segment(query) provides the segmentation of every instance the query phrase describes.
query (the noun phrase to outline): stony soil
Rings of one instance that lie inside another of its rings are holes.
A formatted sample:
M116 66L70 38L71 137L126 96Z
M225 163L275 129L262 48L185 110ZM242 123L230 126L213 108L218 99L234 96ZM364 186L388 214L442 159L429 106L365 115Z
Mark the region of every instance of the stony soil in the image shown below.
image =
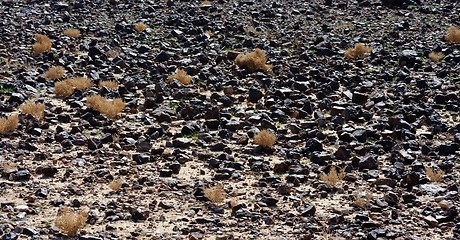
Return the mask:
M460 146L459 100L460 82L460 44L447 43L444 39L448 26L460 26L460 6L458 1L389 1L369 0L347 1L288 1L221 0L204 3L200 1L98 0L65 1L5 0L0 2L0 115L5 116L20 112L18 107L27 100L46 104L45 117L42 122L20 113L20 126L13 132L0 135L0 236L4 239L66 239L53 222L59 209L66 206L76 209L90 209L88 221L78 233L78 239L442 239L460 239L459 198L458 190ZM91 89L75 92L71 97L56 97L53 82L42 75L51 66L65 66L67 77L86 75L96 84ZM120 97L128 104L115 120L86 107L86 97L97 93L113 98ZM237 67L233 61L238 53L252 51L256 48L264 49L273 70L254 72ZM36 32L49 36L53 44L51 51L35 56L30 53ZM344 51L359 42L373 47L372 54L364 59L350 60L344 57ZM278 137L271 148L258 147L252 139L261 129L270 129ZM194 78L189 86L166 79L180 67ZM225 200L211 202L202 190L218 185L223 187ZM325 182L320 178L334 167L344 171L345 177L334 184ZM115 80L119 85L117 90L96 87L99 80ZM425 173L428 167L445 172L437 183ZM67 27L81 30L81 37L71 38L62 34ZM113 179L122 179L121 190L115 191L107 187ZM436 63L428 57L429 52L443 52L445 57ZM139 34L132 26L140 21L150 27Z

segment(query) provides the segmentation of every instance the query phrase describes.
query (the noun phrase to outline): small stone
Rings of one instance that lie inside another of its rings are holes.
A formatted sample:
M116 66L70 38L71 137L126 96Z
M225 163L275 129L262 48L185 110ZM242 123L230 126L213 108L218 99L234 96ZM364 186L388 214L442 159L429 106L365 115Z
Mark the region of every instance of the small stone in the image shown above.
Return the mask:
M306 217L310 217L314 216L316 212L316 208L312 205L306 205L308 206L304 207L301 213L301 216Z
M438 222L434 217L430 216L427 216L422 219L431 227L437 227L439 223Z
M192 141L190 139L186 138L177 138L173 140L173 147L180 148L186 148L190 147Z
M260 90L255 88L250 88L252 89L249 89L248 101L251 102L255 103L260 100L263 96L262 90L261 92Z
M171 177L173 173L173 170L169 169L161 169L160 172L160 177Z
M135 210L130 211L131 217L132 220L136 222L137 221L143 221L147 219L149 215L149 213L148 211L144 211L139 209L135 209Z
M26 181L30 179L31 177L31 175L29 171L27 170L21 170L10 174L9 179L9 180L14 181Z
M267 204L267 206L272 207L276 206L276 205L278 201L277 199L270 197L263 197L261 201Z

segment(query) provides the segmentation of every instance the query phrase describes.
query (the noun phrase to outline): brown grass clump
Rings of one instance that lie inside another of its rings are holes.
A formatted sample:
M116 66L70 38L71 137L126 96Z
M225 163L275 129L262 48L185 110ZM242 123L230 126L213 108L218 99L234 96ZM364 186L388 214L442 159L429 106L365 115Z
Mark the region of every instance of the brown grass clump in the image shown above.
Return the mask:
M138 23L134 24L134 26L135 30L139 33L147 29L148 27L149 26L145 24L140 22L141 23Z
M77 234L78 230L82 228L88 217L88 212L89 211L85 210L74 211L68 207L63 207L65 208L60 209L57 214L54 222L55 226L59 228L61 232L68 236L74 236Z
M65 71L64 67L60 66L52 66L45 72L44 76L48 79L55 80L63 77L65 73Z
M106 87L110 89L114 90L118 89L118 84L117 82L112 80L107 80L109 81L100 81L99 83L99 87Z
M260 146L266 147L270 147L274 145L276 141L276 135L269 131L264 129L264 130L261 131L254 136L254 143Z
M66 80L64 81L60 81L55 83L55 94L59 96L70 96L73 94L74 90L73 86Z
M268 70L272 68L272 65L267 65L266 63L267 59L266 55L264 51L258 48L253 52L252 52L244 54L238 54L236 58L235 59L235 63L238 67L245 68L246 68L253 71L258 70Z
M71 78L66 80L71 86L78 90L84 90L92 86L93 84L91 80L85 77L74 77L76 78Z
M457 28L453 26L452 26L448 28L448 31L445 37L446 41L450 43L460 43L460 29Z
M370 202L372 198L372 195L368 192L365 190L363 191L357 191L353 193L354 203L354 205L359 206L357 207L365 208L370 205Z
M38 104L31 102L26 102L22 104L21 105L19 108L24 114L28 114L38 120L42 120L44 116L45 105L43 104Z
M76 78L71 78L55 83L55 94L59 96L69 96L73 94L75 90L75 89L80 90L84 90L92 86L93 84L91 80L85 77L74 77Z
M357 43L354 48L350 48L345 51L345 57L349 59L354 59L363 58L369 55L372 51L372 47L368 47L361 43Z
M0 118L0 134L1 134L13 131L18 127L19 119L18 115L16 114L17 115L12 115L8 117L4 118Z
M111 100L109 100L99 95L94 95L87 97L87 106L101 113L106 115L110 118L114 118L122 111L126 104L126 103L121 100L123 99L118 98Z
M1 172L8 174L11 173L18 171L19 167L20 166L16 163L9 161L3 161L0 165Z
M34 43L32 47L33 51L33 55L37 55L44 52L51 50L52 44L52 43L48 36L40 34L35 34L34 39L35 37L36 43Z
M108 184L110 185L108 185L111 190L115 191L119 191L121 189L123 182L123 180L121 179L115 179Z
M441 52L430 52L428 56L432 61L437 62L441 60L445 55Z
M72 37L76 37L80 36L80 30L71 28L64 30L64 34L67 36Z
M218 184L220 185L215 185L217 186L203 188L204 196L209 200L213 202L222 202L225 198L225 192L223 189L222 185Z
M329 187L333 187L345 177L345 174L343 170L341 170L338 172L337 173L336 167L332 167L329 172L329 174L322 174L320 177L321 180Z
M445 174L446 173L442 170L435 170L430 167L428 167L424 170L426 170L426 174L430 181L433 182L442 182Z
M171 80L176 80L180 81L183 85L187 85L191 82L192 78L191 76L187 75L187 73L182 69L178 69L175 74L168 76L168 82L173 81Z

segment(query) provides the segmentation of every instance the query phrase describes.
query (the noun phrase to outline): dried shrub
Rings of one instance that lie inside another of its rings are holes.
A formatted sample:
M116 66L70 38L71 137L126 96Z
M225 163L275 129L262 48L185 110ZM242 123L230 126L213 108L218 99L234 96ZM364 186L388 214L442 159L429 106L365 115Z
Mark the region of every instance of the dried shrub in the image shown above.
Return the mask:
M207 187L203 188L204 196L209 200L213 202L222 202L225 198L225 192L221 184L211 187Z
M452 26L448 28L448 31L445 37L446 41L450 43L460 43L460 29L457 28L453 26Z
M48 79L54 80L59 79L63 77L65 73L65 71L64 67L60 66L52 66L45 72L44 76Z
M73 86L67 81L60 81L55 83L55 94L58 96L70 96L73 94L74 90Z
M435 170L430 167L427 167L425 170L427 176L431 182L442 182L444 177L445 173L444 171L439 169L440 170Z
M172 80L176 80L180 81L183 85L187 85L191 82L192 78L191 76L187 75L187 73L182 69L178 69L175 74L168 76L168 82L171 82Z
M444 59L444 54L441 52L430 52L428 56L432 61L437 62L441 60L443 57Z
M244 54L238 54L236 58L235 59L235 63L238 67L245 68L246 68L253 71L258 70L268 70L272 68L272 65L267 65L266 63L267 59L266 55L264 51L258 48L253 52L252 52Z
M36 41L36 43L34 43L32 47L33 51L33 55L37 55L44 52L51 50L52 44L52 43L48 36L40 34L35 34L34 37Z
M266 147L270 147L274 145L276 141L276 137L274 133L273 133L268 130L265 129L259 132L260 133L255 134L254 139L254 143L260 146Z
M114 90L118 89L118 83L114 81L110 80L106 81L100 81L99 83L99 87L106 87L110 89Z
M110 118L114 118L118 115L117 114L121 112L126 105L127 104L121 100L123 99L118 98L111 100L109 100L99 95L93 95L88 97L87 98L87 106L101 113L106 115Z
M345 57L349 59L354 59L363 58L369 55L372 51L372 47L368 47L361 43L357 43L354 48L350 48L345 51Z
M45 105L43 104L39 104L31 102L25 102L18 108L25 114L31 115L33 117L38 120L42 120L44 116Z
M19 170L19 165L16 163L9 161L4 161L0 163L1 171L2 172L5 174L9 174L15 172Z
M322 174L320 177L321 180L329 187L333 187L337 185L345 176L345 174L343 170L341 170L338 172L337 173L336 167L332 167L329 172L329 174Z
M91 87L93 84L91 80L85 77L74 77L76 78L72 78L65 80L68 81L71 86L78 90L84 90Z
M67 36L72 37L76 37L80 36L80 30L71 28L64 30L64 34Z
M202 1L200 4L200 6L208 6L212 5L210 1L204 0L206 1Z
M135 29L138 33L143 31L147 29L148 27L149 26L145 24L140 22L141 23L138 23L134 24L134 27Z
M61 232L68 236L74 236L77 234L78 230L82 228L88 217L88 212L89 211L85 210L74 211L68 207L63 207L65 208L60 209L57 214L54 223L55 226L59 228Z
M357 207L365 208L369 205L372 198L372 195L368 192L365 190L363 191L357 191L353 193L354 203L354 205L359 206Z
M114 191L119 191L121 189L123 182L123 180L121 179L115 179L111 181L108 186L109 186L110 189Z
M1 134L13 131L18 127L19 121L19 117L16 113L16 115L12 115L8 117L0 118L0 134Z

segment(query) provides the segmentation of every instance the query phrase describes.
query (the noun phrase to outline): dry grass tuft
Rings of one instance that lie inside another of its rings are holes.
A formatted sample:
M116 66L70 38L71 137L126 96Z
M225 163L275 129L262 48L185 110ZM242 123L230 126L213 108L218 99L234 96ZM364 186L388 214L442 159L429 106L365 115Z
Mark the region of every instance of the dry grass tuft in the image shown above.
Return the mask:
M441 60L443 58L444 58L445 55L441 52L430 52L428 56L432 61L437 62Z
M427 176L431 182L442 182L445 174L446 173L442 170L435 170L430 167L427 167L425 170Z
M63 77L65 73L65 71L64 67L60 66L52 66L45 72L44 76L48 79L54 80L59 79Z
M252 52L244 54L238 54L236 58L235 59L235 63L238 67L245 68L246 68L253 71L258 70L268 70L272 68L272 65L267 65L266 63L267 59L266 55L264 51L258 48L253 52Z
M187 85L191 82L192 78L191 76L187 75L187 73L182 69L178 69L175 74L168 76L168 82L171 82L172 80L176 80L180 81L183 85Z
M35 34L34 39L35 37L36 43L34 43L32 47L34 56L47 51L51 50L52 44L52 43L48 36L40 34Z
M19 165L16 163L9 161L2 161L0 165L1 172L8 174L11 173L15 172L19 170Z
M72 37L76 37L80 36L80 30L71 28L64 30L64 34L67 36Z
M110 118L114 118L118 115L117 114L121 112L126 105L127 104L121 100L123 99L118 98L111 100L109 100L99 95L93 95L88 97L87 98L87 106L101 113L106 115Z
M42 120L44 116L45 105L43 104L38 104L31 102L26 102L22 104L21 105L19 108L24 114L28 114L32 116L36 119L38 120Z
M266 147L270 147L274 145L276 141L276 137L275 134L265 129L261 131L254 136L254 143L260 146Z
M55 83L55 94L59 96L68 96L72 95L75 90L75 89L80 90L84 90L92 86L93 84L91 80L85 77L77 77L75 78L71 78Z
M356 191L353 193L354 201L354 205L359 206L357 207L365 208L370 205L370 202L372 198L372 196L368 191L364 190L365 191Z
M59 228L61 232L68 236L74 236L77 234L78 230L82 228L88 217L88 212L89 211L85 210L74 211L68 207L63 207L65 208L60 209L57 214L54 222L55 226Z
M357 43L354 48L350 48L345 51L345 57L349 59L354 59L363 58L369 55L372 51L372 47L368 47L361 43Z
M106 87L110 89L114 90L118 89L118 84L117 82L112 80L107 80L109 81L100 81L99 83L99 87Z
M91 87L93 84L91 80L85 77L74 77L76 78L71 78L66 80L71 86L78 90L84 90Z
M108 184L110 185L108 185L111 190L115 191L119 191L121 189L123 182L123 180L121 179L115 179Z
M60 81L55 83L55 94L58 96L70 96L73 94L74 90L73 86L66 80L64 81Z
M345 174L343 170L341 170L338 172L337 173L336 167L332 167L330 170L329 174L322 174L320 177L321 180L329 187L333 187L337 185L345 176Z
M460 29L457 28L453 26L452 26L448 28L448 31L445 37L446 41L450 43L460 43Z
M147 29L148 27L149 26L145 24L140 22L141 23L138 23L134 24L134 26L135 30L139 33Z
M8 117L4 118L0 118L0 134L1 134L13 131L18 127L19 120L19 116L16 114L17 115L12 115Z
M211 2L206 0L204 2L203 0L200 4L200 6L210 6L211 4Z
M215 185L217 186L203 188L204 196L209 200L213 202L222 202L225 198L225 192L223 189L222 185L218 184L220 185Z

